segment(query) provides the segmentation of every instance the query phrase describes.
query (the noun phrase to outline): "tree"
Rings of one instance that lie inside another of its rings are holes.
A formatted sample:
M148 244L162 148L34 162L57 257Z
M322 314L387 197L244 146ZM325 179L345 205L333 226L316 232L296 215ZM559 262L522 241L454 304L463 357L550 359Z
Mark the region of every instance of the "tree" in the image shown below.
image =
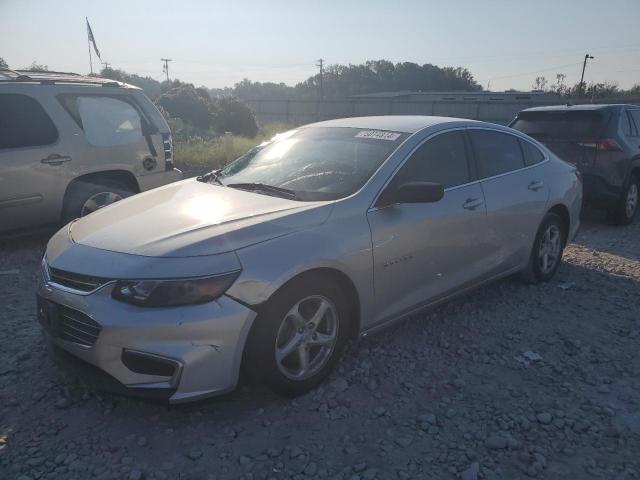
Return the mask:
M49 69L48 65L40 64L39 64L35 61L33 61L29 67L25 68L25 70L35 71L44 72L48 71Z
M214 100L211 110L211 123L214 129L219 133L230 132L239 135L253 137L258 133L258 127L254 115L247 105L238 99L233 97L223 97Z
M101 77L115 80L137 86L142 89L151 99L154 99L161 95L161 84L156 80L148 76L144 77L134 74L130 74L120 69L104 68L100 73Z
M210 127L210 114L211 102L205 98L190 84L182 84L167 91L158 98L157 103L172 117L177 117L199 129L206 130Z
M407 90L412 91L472 91L481 90L480 85L474 80L473 76L467 69L459 67L446 67L442 68L431 64L420 65L412 62L393 63L386 60L376 60L357 65L331 65L326 68L323 78L323 94L325 98L347 97L353 95L389 91ZM295 93L297 98L317 98L319 94L320 75L316 74L295 86Z
M536 77L532 85L532 89L534 90L541 91L547 91L548 81L545 76L539 76L537 77Z
M8 64L7 63L1 56L0 58L0 68L9 68Z

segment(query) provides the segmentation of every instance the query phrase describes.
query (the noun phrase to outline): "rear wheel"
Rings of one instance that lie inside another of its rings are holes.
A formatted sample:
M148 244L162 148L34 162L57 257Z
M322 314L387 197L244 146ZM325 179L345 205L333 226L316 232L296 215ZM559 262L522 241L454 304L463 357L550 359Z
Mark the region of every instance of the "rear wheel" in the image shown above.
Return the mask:
M564 223L560 217L553 213L548 213L544 218L539 228L535 239L528 266L521 274L521 278L525 283L534 284L549 281L555 274L561 262L563 251L565 245L566 235Z
M636 175L632 175L629 182L624 191L617 205L609 211L609 217L612 223L619 225L628 225L633 222L638 209L640 193L640 182Z
M246 366L250 376L263 383L278 393L288 396L300 395L314 388L328 375L338 359L347 339L348 333L348 306L344 295L336 285L324 279L307 277L284 287L268 303L255 321L245 351Z
M72 220L89 214L102 208L134 194L135 192L128 187L119 183L110 181L84 181L80 180L70 187L71 188L64 206L63 221L66 223Z

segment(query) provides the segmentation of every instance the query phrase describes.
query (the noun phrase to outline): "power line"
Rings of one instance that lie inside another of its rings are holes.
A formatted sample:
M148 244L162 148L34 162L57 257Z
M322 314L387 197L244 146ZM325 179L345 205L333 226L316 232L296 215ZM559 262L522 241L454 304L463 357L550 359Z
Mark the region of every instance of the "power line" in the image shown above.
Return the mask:
M163 71L166 75L166 80L169 81L169 69L168 62L172 61L172 59L166 58L162 58L160 59L163 63L164 61Z
M512 78L522 76L531 75L539 73L543 73L549 71L555 70L557 69L580 65L582 64L582 62L573 63L551 67L545 69L520 73L501 76L492 77L488 79L489 82L493 80L508 78Z

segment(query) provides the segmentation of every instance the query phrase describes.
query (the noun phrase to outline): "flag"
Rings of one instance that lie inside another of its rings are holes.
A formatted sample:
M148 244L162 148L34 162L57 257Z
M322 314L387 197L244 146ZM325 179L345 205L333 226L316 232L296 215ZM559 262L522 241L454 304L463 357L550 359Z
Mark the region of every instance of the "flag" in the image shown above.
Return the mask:
M88 18L86 18L87 30L88 39L93 45L96 54L101 61L100 51L99 53L99 51L93 34L90 25L88 21Z

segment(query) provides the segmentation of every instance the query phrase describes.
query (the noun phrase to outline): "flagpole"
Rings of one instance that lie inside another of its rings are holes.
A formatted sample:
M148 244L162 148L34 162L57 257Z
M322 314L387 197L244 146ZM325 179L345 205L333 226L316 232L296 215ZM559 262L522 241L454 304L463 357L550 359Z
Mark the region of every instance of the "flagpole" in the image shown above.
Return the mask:
M92 61L91 46L91 42L89 36L88 29L87 31L88 45L90 64L90 74L93 75ZM87 25L87 29L88 27L88 19L89 18L85 17Z

